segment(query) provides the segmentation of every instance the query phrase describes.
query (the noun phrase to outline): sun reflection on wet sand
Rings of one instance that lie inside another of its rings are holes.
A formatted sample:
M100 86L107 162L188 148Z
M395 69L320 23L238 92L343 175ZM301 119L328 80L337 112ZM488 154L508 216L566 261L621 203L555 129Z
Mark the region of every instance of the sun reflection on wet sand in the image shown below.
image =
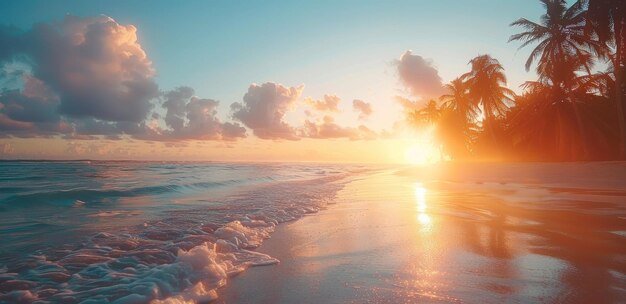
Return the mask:
M234 281L230 300L259 296L259 290L269 290L259 303L296 302L304 297L310 302L403 303L439 302L498 303L614 303L626 298L625 244L623 236L613 232L626 230L626 185L613 191L576 190L572 185L569 191L554 190L548 177L541 182L524 182L536 177L511 164L502 169L502 177L516 176L520 181L490 182L483 176L479 178L465 177L461 180L445 180L441 178L391 172L373 175L350 183L338 195L337 204L315 216L305 218L280 230L259 250L281 260L281 264L272 269L254 269ZM504 180L489 166L478 170L464 170L487 176L488 169L500 180ZM549 167L538 165L541 173L550 172ZM597 180L583 184L590 188Z
M427 230L430 228L431 218L426 211L427 209L426 192L426 188L420 183L416 183L415 188L415 193L417 212L418 212L417 219L420 224Z

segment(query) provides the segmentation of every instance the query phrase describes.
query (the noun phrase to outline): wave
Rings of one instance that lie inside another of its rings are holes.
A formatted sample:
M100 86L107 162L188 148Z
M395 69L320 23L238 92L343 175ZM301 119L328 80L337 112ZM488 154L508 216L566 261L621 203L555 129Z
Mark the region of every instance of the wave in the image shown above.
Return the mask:
M38 192L22 194L12 194L0 201L0 206L4 205L5 211L9 208L28 208L34 205L39 205L43 204L56 205L75 206L77 201L85 203L93 203L106 202L120 198L130 197L184 194L190 194L190 192L198 192L205 191L220 187L237 186L242 186L247 184L274 181L271 177L236 180L230 180L218 182L200 182L184 184L174 184L151 186L145 186L127 189L84 189L50 190ZM7 187L0 190L5 193L26 192L26 187Z
M116 232L98 232L82 241L78 240L51 248L37 251L26 257L15 257L2 261L5 266L0 266L0 302L13 303L29 302L54 303L58 302L67 303L186 303L207 302L217 297L217 288L226 284L227 278L252 266L275 264L280 262L270 256L253 251L272 233L278 224L300 218L306 214L315 213L332 200L337 192L354 176L354 172L339 171L332 175L295 181L274 182L237 195L216 205L184 210L173 209L165 212L164 216L135 227L120 229ZM13 196L5 201L22 204L25 200L65 200L79 196L97 199L104 197L138 195L147 193L180 191L180 185L173 188L169 186L153 187L142 187L126 190L99 191L78 189L35 194L28 196ZM214 183L189 183L186 187L213 187Z
M156 201L164 198L183 197L202 194L218 189L226 190L280 181L299 180L344 172L340 170L326 170L321 174L308 167L287 170L278 166L267 168L257 165L238 165L175 164L115 163L69 163L19 162L19 167L13 162L0 163L0 180L5 181L0 188L0 212L9 211L13 208L30 208L41 205L73 207L77 201L87 204L111 202L121 198L150 197Z

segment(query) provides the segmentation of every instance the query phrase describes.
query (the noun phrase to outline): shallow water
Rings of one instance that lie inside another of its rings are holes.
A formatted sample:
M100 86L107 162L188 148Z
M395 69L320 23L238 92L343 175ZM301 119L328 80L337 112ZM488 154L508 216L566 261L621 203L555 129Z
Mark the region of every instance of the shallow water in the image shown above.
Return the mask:
M279 227L274 236L257 250L281 259L281 263L270 268L255 268L235 278L221 293L220 303L250 302L257 303L626 303L626 165L622 163L577 163L573 164L464 164L377 172L349 183L336 195L337 204L315 216Z
M190 302L210 300L216 296L214 289L226 283L226 278L251 266L276 263L275 258L250 251L268 237L278 223L293 220L322 208L345 182L366 168L357 166L313 165L121 162L17 162L7 161L0 164L0 302L52 302L77 303L82 301L132 303L163 299L173 302Z
M397 192L405 194L397 202L411 202L415 226L407 234L412 241L405 246L415 246L405 254L394 255L402 270L384 277L385 284L372 288L372 292L381 296L392 294L396 298L447 302L520 303L622 303L626 301L626 165L622 163L579 163L575 164L533 164L471 165L443 168L441 172L433 172L434 179L401 171L393 184L405 186Z

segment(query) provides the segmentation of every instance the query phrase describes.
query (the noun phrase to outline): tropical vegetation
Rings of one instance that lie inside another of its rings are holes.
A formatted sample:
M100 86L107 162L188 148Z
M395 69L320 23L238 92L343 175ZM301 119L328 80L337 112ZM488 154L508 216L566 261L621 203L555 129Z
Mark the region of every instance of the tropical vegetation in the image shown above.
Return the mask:
M533 47L524 67L528 70L534 67L538 78L522 85L522 93L517 95L508 87L504 69L498 60L488 55L481 55L469 61L471 70L446 85L448 93L412 113L411 118L416 124L427 123L435 126L439 145L444 154L453 159L507 159L549 161L573 161L626 159L625 84L623 75L626 64L626 0L579 0L569 5L563 0L540 0L546 10L537 22L524 18L512 22L511 26L519 28L520 32L510 37L509 42L521 43L520 48Z

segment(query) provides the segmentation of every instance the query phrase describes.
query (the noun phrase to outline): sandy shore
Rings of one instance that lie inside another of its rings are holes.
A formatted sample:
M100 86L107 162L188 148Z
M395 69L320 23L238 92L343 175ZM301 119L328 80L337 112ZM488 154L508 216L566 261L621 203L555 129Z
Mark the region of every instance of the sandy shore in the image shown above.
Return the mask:
M443 178L446 174L425 175L423 171L389 171L365 177L348 184L338 195L335 203L317 214L281 226L258 250L281 260L279 265L253 268L231 279L227 286L219 291L219 303L426 303L436 302L503 303L613 303L626 301L626 189L619 189L626 182L613 179L625 167L605 166L599 174L597 168L591 168L583 181L568 180L561 168L555 167L554 179L546 176L544 167L537 176L527 167L505 168L491 175L480 170L456 180ZM580 183L592 185L592 188L581 188Z

